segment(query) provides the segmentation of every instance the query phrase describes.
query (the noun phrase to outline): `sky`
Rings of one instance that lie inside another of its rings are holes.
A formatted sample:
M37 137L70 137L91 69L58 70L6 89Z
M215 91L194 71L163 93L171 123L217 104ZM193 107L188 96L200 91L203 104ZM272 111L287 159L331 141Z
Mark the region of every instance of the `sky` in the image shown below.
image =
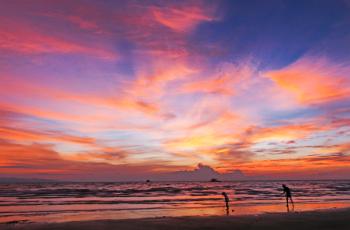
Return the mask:
M228 176L237 173L247 178L297 179L350 178L350 0L326 0L208 1L122 1L92 0L76 1L34 0L24 1L2 1L0 9L0 177L111 181L157 178L161 175L176 175L183 173L213 172L219 175Z

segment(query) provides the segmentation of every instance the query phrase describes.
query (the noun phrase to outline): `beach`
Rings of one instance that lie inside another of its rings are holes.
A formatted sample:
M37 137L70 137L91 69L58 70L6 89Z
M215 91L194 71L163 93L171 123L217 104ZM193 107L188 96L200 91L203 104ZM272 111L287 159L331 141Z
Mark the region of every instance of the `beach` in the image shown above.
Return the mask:
M142 182L124 183L43 183L21 184L0 184L0 223L19 222L52 223L83 221L96 221L108 219L114 220L156 218L165 216L169 217L200 216L222 216L226 214L224 199L221 193L225 191L230 199L231 216L259 215L266 213L276 213L287 212L285 201L280 185L281 181L257 181L255 182L158 182L146 183ZM319 210L329 210L350 208L350 181L288 181L292 189L295 206L294 212L305 212Z
M311 230L315 229L320 230L332 229L346 230L350 229L350 208L346 209L337 209L317 211L281 213L268 213L256 215L228 216L204 216L182 217L164 217L120 220L110 220L80 221L57 223L40 223L12 222L0 224L1 230L11 230L15 229L22 230L97 230L123 229L125 230L148 229L166 229L168 230L177 229L248 229L252 230L267 229L271 230L278 229L290 230L295 229L301 230L306 229Z

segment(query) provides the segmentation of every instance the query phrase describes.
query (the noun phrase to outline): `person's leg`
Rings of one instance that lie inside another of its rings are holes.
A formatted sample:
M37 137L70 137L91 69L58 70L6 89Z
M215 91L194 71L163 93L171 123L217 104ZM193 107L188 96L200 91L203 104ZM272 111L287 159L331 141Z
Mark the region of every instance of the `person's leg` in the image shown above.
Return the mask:
M286 204L287 208L289 205L288 200L288 196L286 196Z
M291 195L290 198L290 199L293 206L294 208L294 203Z

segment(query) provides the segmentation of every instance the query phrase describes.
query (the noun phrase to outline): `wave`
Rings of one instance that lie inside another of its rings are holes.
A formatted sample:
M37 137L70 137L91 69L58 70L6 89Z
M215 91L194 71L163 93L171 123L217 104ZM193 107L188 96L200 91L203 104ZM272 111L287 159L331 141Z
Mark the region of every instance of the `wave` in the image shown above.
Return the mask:
M9 204L6 200L10 200L12 205L21 204L25 203L34 205L41 202L44 204L56 204L55 200L60 199L75 199L74 204L81 202L86 202L78 200L84 198L102 203L112 201L103 201L103 199L112 198L155 198L153 202L169 202L175 198L180 202L213 200L217 200L221 199L221 192L226 191L234 200L239 201L270 200L277 200L281 198L282 191L280 187L282 182L219 182L215 183L201 182L176 182L174 183L73 183L20 184L0 184L0 206ZM289 182L293 194L296 198L312 200L335 199L346 199L350 198L350 181L332 181L326 182L322 181L318 182L299 181ZM115 203L122 203L122 200L115 201ZM188 198L180 200L184 196ZM137 202L129 200L125 202ZM163 199L158 198L163 197Z

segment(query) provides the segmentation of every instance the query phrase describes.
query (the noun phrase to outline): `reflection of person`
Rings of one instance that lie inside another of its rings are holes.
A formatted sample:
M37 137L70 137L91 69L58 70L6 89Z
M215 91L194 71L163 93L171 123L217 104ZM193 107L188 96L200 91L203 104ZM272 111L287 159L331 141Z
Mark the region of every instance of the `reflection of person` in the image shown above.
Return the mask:
M228 216L229 213L229 198L226 192L222 192L222 194L224 197L225 202L226 206L226 212Z
M289 198L294 208L294 203L292 197L291 191L289 187L288 187L284 184L282 184L283 192L284 195L285 193L286 201L286 205L288 209L289 207L289 202L288 204Z

